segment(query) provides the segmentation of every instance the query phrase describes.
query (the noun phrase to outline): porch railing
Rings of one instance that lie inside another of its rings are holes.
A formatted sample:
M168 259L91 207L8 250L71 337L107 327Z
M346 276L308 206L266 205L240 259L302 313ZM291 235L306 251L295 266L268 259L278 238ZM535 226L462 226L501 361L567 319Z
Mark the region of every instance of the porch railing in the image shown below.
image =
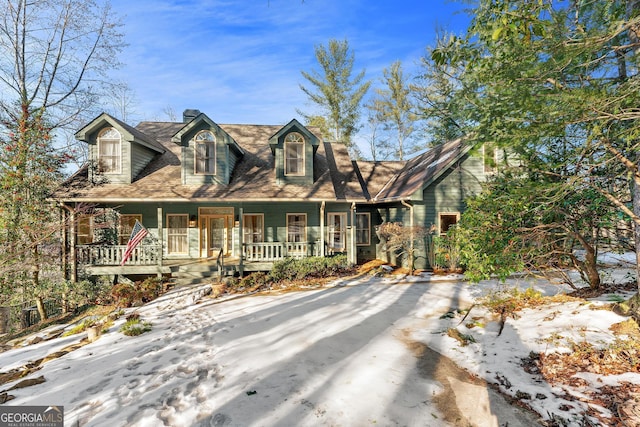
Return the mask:
M243 256L246 261L260 261L269 262L281 260L287 258L304 258L311 255L314 245L309 242L261 242L259 243L245 243L243 246Z
M120 265L126 250L126 245L80 245L76 247L76 258L78 264L94 266L109 266ZM156 245L138 245L133 251L130 257L125 265L154 265L158 264L160 253L160 248Z

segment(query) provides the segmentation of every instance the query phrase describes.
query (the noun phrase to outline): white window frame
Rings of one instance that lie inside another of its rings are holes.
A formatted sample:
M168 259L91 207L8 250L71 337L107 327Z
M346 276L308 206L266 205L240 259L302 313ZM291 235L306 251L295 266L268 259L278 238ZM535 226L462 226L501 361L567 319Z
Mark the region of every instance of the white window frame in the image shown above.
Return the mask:
M119 218L118 229L118 240L120 245L125 245L128 243L133 227L135 224L135 220L137 220L142 224L142 214L120 214ZM131 227L125 227L125 221L122 219L128 219L133 220L133 224L129 224Z
M120 174L122 171L122 137L119 131L111 126L101 131L97 139L98 161L98 172L106 174ZM110 153L107 153L107 148L110 147Z
M167 228L167 254L189 254L189 214L166 214ZM185 227L171 227L173 217L178 217L183 218ZM185 250L173 250L174 247L180 247L181 245ZM185 240L177 245L175 239Z
M264 242L264 214L261 213L257 214L250 213L246 214L243 214L243 243L259 243ZM249 230L247 226L247 217L254 217L259 218L260 226L260 230L257 231L254 229ZM259 236L259 240L255 240L254 238L257 234ZM246 236L253 236L250 240Z
M216 160L217 154L215 134L209 130L205 130L198 132L194 138L194 173L197 175L216 175ZM205 150L203 154L200 150L200 147Z
M290 243L298 243L307 241L307 213L286 213L286 241ZM290 216L300 216L304 218L304 225L302 233L292 233L290 230ZM303 240L297 241L289 239L291 234L300 234Z
M456 218L455 222L450 224L449 223L449 227L458 223L460 219L460 212L439 212L438 215L438 229L439 235L446 235L446 234L448 230L443 230L443 216L455 216Z
M343 212L327 212L327 243L330 250L337 252L342 252L346 250L347 238L347 213ZM336 230L335 222L335 218L340 218L339 225L340 223L340 228ZM339 244L335 246L336 236L338 236Z
M285 135L284 146L284 171L286 176L305 176L305 142L304 137L299 133L293 132ZM290 156L291 147L295 150L295 156ZM291 170L294 162L297 170L293 172Z
M369 246L371 243L371 214L368 212L359 213L357 212L355 213L356 229L356 246ZM366 217L367 219L367 227L360 227L360 222L357 218ZM359 236L361 232L366 232L366 242L359 240Z

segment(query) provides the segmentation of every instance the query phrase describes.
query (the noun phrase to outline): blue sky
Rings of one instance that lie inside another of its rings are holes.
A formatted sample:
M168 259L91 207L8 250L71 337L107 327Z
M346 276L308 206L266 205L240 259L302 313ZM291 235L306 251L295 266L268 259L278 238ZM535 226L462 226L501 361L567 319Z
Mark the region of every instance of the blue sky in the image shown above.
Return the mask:
M167 120L164 110L170 108L180 117L185 108L197 108L219 123L284 124L297 117L296 108L311 113L314 109L298 86L306 83L300 72L319 69L314 54L314 46L327 43L331 39L347 39L356 59L354 73L365 68L367 78L378 84L383 69L396 60L402 61L405 71L412 72L427 46L433 44L437 29L461 33L468 22L462 4L448 0L221 0L112 0L113 9L123 17L128 45L120 58L123 65L114 77L128 84L136 98L135 117L140 120Z

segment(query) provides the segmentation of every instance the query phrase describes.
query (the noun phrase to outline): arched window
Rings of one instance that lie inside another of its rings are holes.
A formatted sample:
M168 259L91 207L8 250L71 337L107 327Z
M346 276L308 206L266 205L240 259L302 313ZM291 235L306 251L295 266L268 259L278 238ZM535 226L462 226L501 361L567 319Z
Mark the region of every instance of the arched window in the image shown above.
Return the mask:
M287 134L284 141L285 167L285 175L294 176L305 176L305 160L304 139L302 135L296 132Z
M109 127L101 131L98 137L98 167L100 172L107 173L121 173L121 135L116 129Z
M215 174L216 156L215 138L212 132L208 131L200 131L195 137L195 174Z

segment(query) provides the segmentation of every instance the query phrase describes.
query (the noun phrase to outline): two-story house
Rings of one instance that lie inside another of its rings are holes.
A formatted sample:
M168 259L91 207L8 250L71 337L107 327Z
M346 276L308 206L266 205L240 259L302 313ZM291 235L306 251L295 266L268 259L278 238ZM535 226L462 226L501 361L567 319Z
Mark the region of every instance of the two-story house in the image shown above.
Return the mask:
M168 274L177 270L198 267L209 272L230 269L241 271L268 270L274 261L288 257L324 256L344 252L353 263L382 256L374 228L384 221L398 221L408 224L435 225L443 231L458 218L464 207L464 197L479 190L484 174L481 150L471 150L471 144L458 140L443 144L407 162L352 162L344 145L323 141L316 129L305 127L295 119L283 126L218 124L198 110L185 110L182 122L143 122L133 127L104 113L77 132L76 137L88 144L89 162L63 184L53 196L65 214L64 245L68 275L73 281L81 275L112 274ZM129 235L137 219L150 232L124 266L120 265ZM418 257L418 268L426 268L426 257Z

